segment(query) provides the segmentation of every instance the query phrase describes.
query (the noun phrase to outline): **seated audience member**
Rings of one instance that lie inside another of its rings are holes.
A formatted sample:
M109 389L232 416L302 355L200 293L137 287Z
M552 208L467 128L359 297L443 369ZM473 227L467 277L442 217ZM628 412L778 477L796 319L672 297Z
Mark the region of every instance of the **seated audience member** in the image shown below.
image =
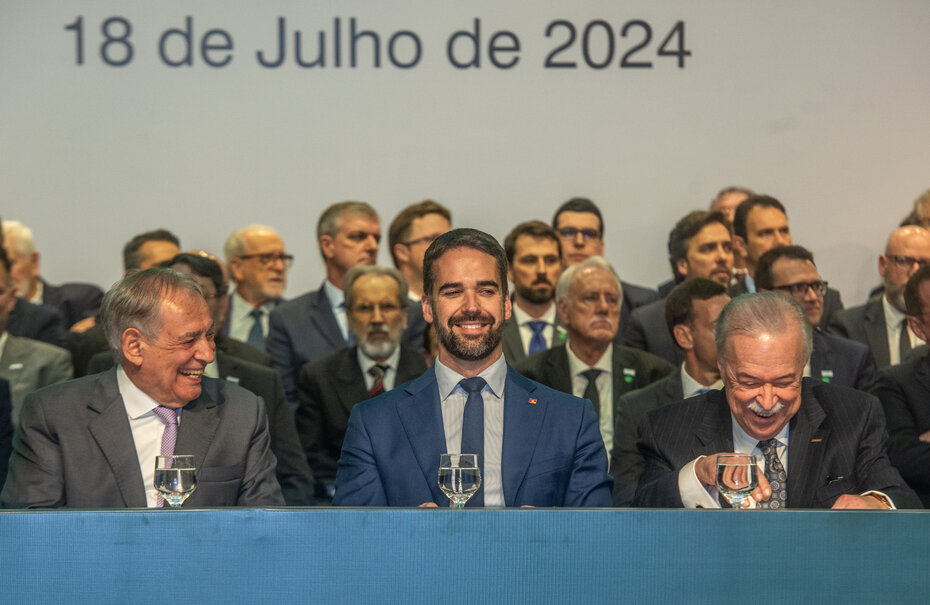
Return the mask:
M271 450L276 459L276 475L287 505L310 505L315 503L311 474L297 436L293 415L287 403L280 376L267 363L263 366L250 362L249 358L264 354L243 343L216 333L215 340L215 360L206 365L203 375L229 381L242 387L261 397L266 407ZM182 253L162 265L193 276L203 290L214 325L222 325L222 318L228 307L228 301L224 293L229 289L219 262L202 254ZM110 369L114 363L113 351L105 351L92 357L88 370L91 374Z
M754 280L756 263L763 253L774 247L792 245L792 239L785 208L778 199L765 195L755 195L749 197L736 208L733 220L733 241L735 256L745 265L747 273L743 280L732 285L729 292L732 297L748 292L756 292L756 285ZM824 307L820 327L825 329L835 313L842 310L843 306L839 292L829 288L824 297Z
M805 313L793 299L776 293L766 292L735 297L721 312L715 330L719 366L725 388L656 409L648 417L639 446L646 463L633 504L639 507L720 507L715 486L717 454L736 452L754 454L760 462L759 484L747 502L763 508L902 508L919 506L919 500L889 461L884 448L885 422L878 399L859 391L801 377L812 348L810 324Z
M604 445L609 454L614 444L614 420L621 395L648 385L670 374L674 369L671 364L651 354L618 344L615 340L622 296L618 278L612 266L600 256L594 256L565 270L560 277L556 288L556 297L559 315L568 332L568 344L555 347L529 357L515 367L520 373L551 388L588 399L593 403Z
M898 468L905 480L918 494L925 507L930 507L930 356L924 355L880 371L873 393L882 401L889 435L888 454L891 462ZM904 295L910 326L917 335L926 341L930 335L930 266L924 266L914 273L907 283Z
M97 285L80 283L67 283L57 286L47 283L39 274L40 254L36 251L32 230L18 221L3 221L4 246L11 263L11 275L19 296L32 303L49 305L55 308L61 313L65 328L78 333L83 332L92 327L103 296L102 290Z
M615 421L614 443L610 464L611 474L614 478L614 506L630 506L645 463L637 447L648 414L655 409L723 386L720 378L714 334L716 321L722 309L730 301L724 284L701 277L686 280L674 288L665 301L665 317L667 329L683 352L683 361L679 370L648 386L627 393L619 399Z
M308 363L301 370L298 380L298 394L300 403L295 416L300 441L317 483L317 497L331 499L340 453L350 413L355 404L390 390L421 375L426 369L422 354L418 351L401 346L402 333L406 326L408 299L404 279L396 269L376 266L359 266L350 269L343 280L349 330L357 344Z
M560 234L563 267L569 267L591 256L604 256L604 223L600 209L588 198L575 197L562 204L553 215L552 226ZM622 301L618 339L622 339L623 329L634 309L659 299L657 293L653 290L621 281Z
M0 497L0 505L9 508L109 508L162 506L162 500L154 486L155 457L159 455L193 454L198 474L198 487L183 505L194 508L212 506L271 506L284 504L275 475L275 459L270 449L265 407L259 397L229 382L204 377L204 369L214 358L212 317L200 286L191 276L169 269L156 268L137 272L117 283L105 296L99 318L120 366L109 371L45 388L27 397L10 462L8 478Z
M804 370L804 375L817 380L868 391L875 381L875 365L868 348L863 344L825 332L819 327L824 305L824 295L827 289L827 282L822 281L810 252L801 246L783 246L769 250L761 256L756 265L756 286L761 291L775 291L790 297L801 305L812 328L813 349L809 361Z
M42 387L72 378L72 366L70 354L62 348L32 339L15 336L6 330L8 315L16 302L15 288L10 275L10 264L4 250L0 249L0 378L7 380L11 399L11 414L12 426L17 426L25 397L30 393Z
M270 315L266 347L282 377L289 402L296 409L298 402L296 383L300 369L308 362L355 344L349 332L343 292L343 280L346 273L357 265L375 265L381 233L378 214L368 203L347 201L333 204L321 214L317 227L318 242L325 266L326 278L320 288L279 305ZM419 347L425 325L419 306L411 303L403 343L411 347Z
M508 262L508 277L515 287L512 302L512 316L504 322L502 338L503 353L508 364L515 365L530 355L564 343L566 332L557 315L555 301L555 286L562 271L560 243L558 233L541 221L529 221L517 225L504 240L504 247Z
M878 257L878 270L883 282L882 292L868 300L866 304L841 311L834 316L830 324L830 332L852 339L868 346L879 369L898 364L907 357L910 352L925 342L908 327L904 297L904 290L909 278L921 267L930 264L930 231L920 226L905 226L895 230L888 239L884 253Z
M707 278L728 286L732 277L733 255L729 224L721 213L697 210L690 213L678 221L670 233L668 241L669 260L676 285L693 278ZM676 344L666 325L664 300L657 300L634 310L626 327L624 344L656 355L677 366L683 360L682 351Z
M411 301L418 305L423 292L423 260L426 249L437 237L451 229L451 213L448 208L432 200L426 200L405 207L393 220L389 228L388 243L394 266L400 271L408 285L408 295Z
M124 269L123 276L127 277L132 273L158 266L162 263L169 260L179 253L179 240L173 233L164 229L157 229L136 235L123 246L123 263ZM73 353L74 373L76 377L84 376L87 372L88 363L92 357L98 353L109 349L105 333L98 324L86 331L77 348Z
M457 229L437 237L425 254L423 314L438 332L439 360L423 376L352 408L339 463L334 503L343 506L388 506L447 505L437 481L440 453L477 453L482 477L481 487L468 503L473 506L609 507L612 483L593 408L586 402L544 387L519 375L504 362L500 341L504 320L510 316L511 302L507 295L506 256L495 238L474 229Z
M235 230L225 241L224 254L236 286L233 295L229 298L227 320L222 332L233 339L244 342L257 349L264 350L270 312L283 301L283 295L287 282L287 271L295 258L286 252L283 240L272 228L261 225L252 225Z

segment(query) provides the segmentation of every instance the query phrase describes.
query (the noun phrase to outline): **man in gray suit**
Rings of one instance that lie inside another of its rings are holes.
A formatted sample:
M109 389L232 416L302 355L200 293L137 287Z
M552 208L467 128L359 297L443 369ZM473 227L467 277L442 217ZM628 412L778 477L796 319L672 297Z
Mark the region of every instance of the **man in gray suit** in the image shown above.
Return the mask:
M652 410L723 386L718 368L714 329L719 313L730 300L723 283L703 278L687 279L673 289L665 301L665 324L677 346L682 350L684 359L679 370L650 385L623 395L620 399L615 420L614 445L611 455L610 471L614 479L614 506L630 506L644 466L644 458L637 448L648 415Z
M639 445L646 462L634 501L635 506L676 507L720 507L716 485L717 454L735 452L755 455L760 462L757 486L743 505L767 508L867 508L920 507L919 500L890 463L885 450L885 421L878 399L859 391L801 378L812 348L811 327L802 308L792 299L770 291L736 297L722 310L715 329L719 368L726 387L655 410L649 416Z
M556 231L540 221L529 221L517 225L504 240L504 247L508 263L508 278L514 285L511 317L505 321L502 335L503 353L507 362L513 366L530 355L564 343L567 334L557 315L555 301L555 286L562 271L560 239Z
M265 409L259 397L229 382L204 377L204 367L214 359L213 322L201 286L190 276L170 269L154 268L131 275L116 284L104 297L100 321L120 366L112 370L46 388L27 396L0 504L7 508L59 507L92 508L155 507L161 501L153 483L156 455L193 454L198 473L198 488L184 504L191 507L284 505L275 473L275 459L270 449Z
M18 425L20 414L26 395L42 387L72 378L72 366L70 354L64 349L53 345L28 338L13 336L6 331L7 317L18 299L10 275L10 262L4 250L0 247L0 377L9 382L12 407L11 418L13 427Z

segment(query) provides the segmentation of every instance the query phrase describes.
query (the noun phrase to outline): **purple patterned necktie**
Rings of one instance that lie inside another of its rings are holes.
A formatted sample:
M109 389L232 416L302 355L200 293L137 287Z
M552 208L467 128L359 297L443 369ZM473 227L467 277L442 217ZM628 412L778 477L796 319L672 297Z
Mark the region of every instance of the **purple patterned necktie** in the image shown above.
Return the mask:
M178 426L177 413L175 409L163 406L159 406L154 409L155 414L165 423L165 427L162 438L161 445L161 456L173 456L178 434ZM165 502L162 496L158 495L156 507L163 507Z

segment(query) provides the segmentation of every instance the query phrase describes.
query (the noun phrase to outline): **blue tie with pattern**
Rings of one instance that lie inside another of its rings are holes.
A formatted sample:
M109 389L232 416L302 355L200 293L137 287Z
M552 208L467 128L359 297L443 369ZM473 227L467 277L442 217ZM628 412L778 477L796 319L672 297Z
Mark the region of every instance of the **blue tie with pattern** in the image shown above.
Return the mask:
M463 415L462 437L460 453L477 454L478 465L484 479L484 404L481 392L486 383L482 377L474 377L461 380L459 384L468 393ZM467 503L465 507L484 507L484 480L482 479L481 487Z
M547 350L547 345L543 335L543 331L547 325L547 322L543 321L529 321L527 324L533 332L529 345L528 355L532 355Z

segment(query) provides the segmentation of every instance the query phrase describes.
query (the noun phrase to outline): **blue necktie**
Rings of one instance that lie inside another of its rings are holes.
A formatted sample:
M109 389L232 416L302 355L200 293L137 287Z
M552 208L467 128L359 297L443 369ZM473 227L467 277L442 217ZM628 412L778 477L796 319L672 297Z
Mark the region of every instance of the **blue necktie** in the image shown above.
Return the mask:
M477 454L478 465L482 473L482 484L478 491L467 503L466 507L484 507L484 477L484 404L481 392L486 383L482 377L474 377L461 380L459 384L468 394L464 410L461 446L460 453L472 453Z
M528 355L532 355L547 350L547 345L542 333L548 322L542 321L529 321L527 324L533 332L529 345Z
M248 314L252 316L254 321L249 333L247 343L252 346L260 350L264 350L264 336L262 328L262 322L263 310L260 308L255 308Z

